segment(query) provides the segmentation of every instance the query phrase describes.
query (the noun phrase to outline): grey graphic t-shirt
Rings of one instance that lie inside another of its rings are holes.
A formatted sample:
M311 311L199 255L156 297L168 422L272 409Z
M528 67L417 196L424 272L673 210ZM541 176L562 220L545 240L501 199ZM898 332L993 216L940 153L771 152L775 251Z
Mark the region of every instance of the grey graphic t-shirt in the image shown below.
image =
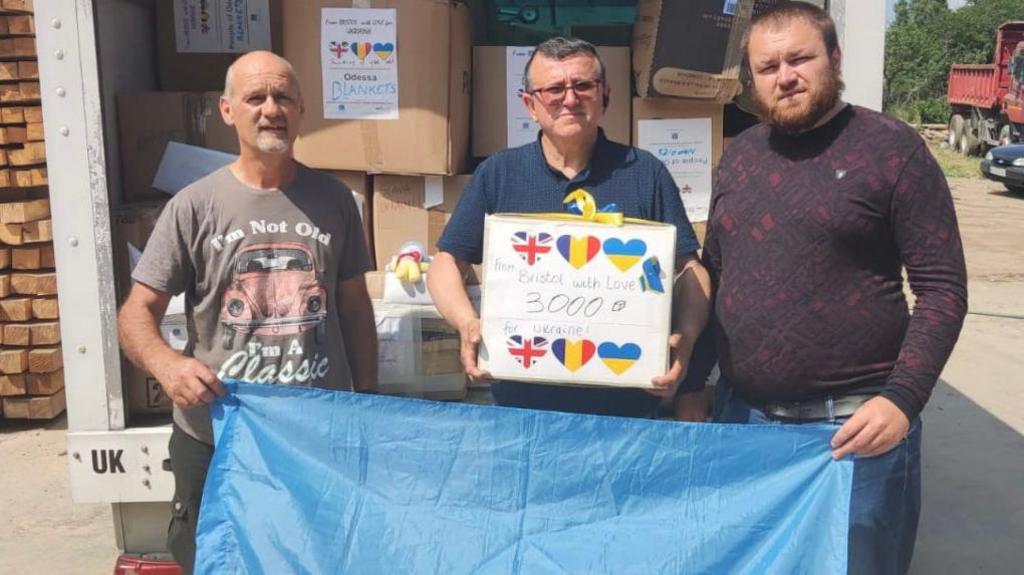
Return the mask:
M351 376L339 323L336 297L338 282L359 276L371 268L358 210L350 190L335 179L300 165L294 181L281 189L263 190L246 187L225 167L179 192L166 206L132 275L133 279L168 294L185 293L190 343L186 353L208 365L220 377L259 383L351 389ZM184 409L174 406L174 421L194 438L210 443L214 442L209 407Z

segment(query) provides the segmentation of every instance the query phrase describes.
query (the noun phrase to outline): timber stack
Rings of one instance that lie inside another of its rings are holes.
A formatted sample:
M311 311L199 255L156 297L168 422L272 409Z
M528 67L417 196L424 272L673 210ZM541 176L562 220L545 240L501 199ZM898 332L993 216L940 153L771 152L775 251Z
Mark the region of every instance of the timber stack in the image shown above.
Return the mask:
M52 419L65 410L64 383L56 279L45 148L32 0L0 0L0 394L3 417L11 419Z

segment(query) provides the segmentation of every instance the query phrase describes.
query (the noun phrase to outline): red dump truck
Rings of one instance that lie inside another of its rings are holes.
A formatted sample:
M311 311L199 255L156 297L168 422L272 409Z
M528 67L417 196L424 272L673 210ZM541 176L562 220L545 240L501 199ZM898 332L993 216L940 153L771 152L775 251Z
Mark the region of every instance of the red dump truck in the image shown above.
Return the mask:
M1002 24L997 30L994 55L992 64L953 64L949 73L947 99L952 109L949 125L949 145L965 155L980 154L985 148L1024 140L1024 25L1024 21L1010 21Z

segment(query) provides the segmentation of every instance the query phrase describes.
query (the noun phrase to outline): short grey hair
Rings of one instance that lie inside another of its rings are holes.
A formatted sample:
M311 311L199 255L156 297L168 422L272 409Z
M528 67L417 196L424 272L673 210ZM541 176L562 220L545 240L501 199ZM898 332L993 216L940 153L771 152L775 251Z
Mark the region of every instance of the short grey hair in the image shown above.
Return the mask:
M539 54L547 58L560 61L583 54L592 57L597 61L601 85L607 87L606 74L606 67L595 46L589 42L576 38L568 38L559 36L548 39L537 46L531 54L525 66L523 80L523 90L529 92L532 88L529 74L531 65L535 57Z
M233 94L233 82L236 64L244 55L234 60L227 70L225 74L223 97L230 100ZM297 74L292 64L286 59L275 54L284 65L289 80L296 88L298 94L301 98L302 91Z

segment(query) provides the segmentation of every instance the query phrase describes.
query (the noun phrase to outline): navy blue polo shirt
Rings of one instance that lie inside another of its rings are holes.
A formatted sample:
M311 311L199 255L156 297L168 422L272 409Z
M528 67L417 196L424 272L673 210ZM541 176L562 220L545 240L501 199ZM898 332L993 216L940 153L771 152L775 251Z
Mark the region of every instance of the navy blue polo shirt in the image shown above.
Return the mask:
M565 212L563 200L572 191L581 188L592 194L599 208L614 203L625 216L673 224L677 227L676 251L677 257L698 251L699 246L679 196L678 189L664 164L646 151L609 141L600 130L589 165L572 179L551 167L545 159L539 138L530 144L496 153L481 164L465 189L437 245L438 249L466 262L481 264L482 257L485 215L499 213ZM498 405L587 413L641 417L652 413L660 400L641 390L632 389L561 387L520 382L503 381L492 384L492 392Z

